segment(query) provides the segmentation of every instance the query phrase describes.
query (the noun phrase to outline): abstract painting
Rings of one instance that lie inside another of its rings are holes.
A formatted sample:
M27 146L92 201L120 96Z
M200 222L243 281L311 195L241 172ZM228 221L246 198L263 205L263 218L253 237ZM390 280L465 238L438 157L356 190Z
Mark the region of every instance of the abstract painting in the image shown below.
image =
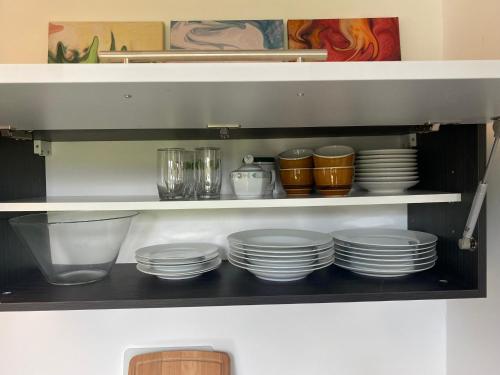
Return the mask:
M255 50L278 49L284 48L284 24L282 20L228 20L226 21L172 21L170 31L170 45L172 49L201 50Z
M157 51L164 49L164 28L162 22L50 22L48 33L48 63L98 63L98 51L136 51L140 50Z
M392 18L374 18L340 19L288 20L288 48L293 49L328 49L328 61L397 61L401 59L398 17Z

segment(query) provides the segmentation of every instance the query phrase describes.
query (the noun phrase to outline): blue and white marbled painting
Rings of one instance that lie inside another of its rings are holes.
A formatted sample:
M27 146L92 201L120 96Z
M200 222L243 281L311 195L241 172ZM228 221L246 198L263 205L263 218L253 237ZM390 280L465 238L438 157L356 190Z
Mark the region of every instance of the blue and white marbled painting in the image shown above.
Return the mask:
M226 21L171 21L170 34L170 48L175 49L198 50L255 50L278 49L284 48L284 24L283 20L228 20Z

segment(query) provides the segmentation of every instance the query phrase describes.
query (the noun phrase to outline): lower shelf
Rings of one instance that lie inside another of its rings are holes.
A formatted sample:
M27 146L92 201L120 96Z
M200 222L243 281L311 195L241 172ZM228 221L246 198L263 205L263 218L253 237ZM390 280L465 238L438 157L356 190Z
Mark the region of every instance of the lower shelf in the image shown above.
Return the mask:
M352 191L348 196L332 197L313 195L306 197L289 197L283 196L275 198L249 199L237 199L231 195L223 195L220 199L208 200L160 201L158 196L130 196L102 197L98 196L76 197L50 197L34 198L11 201L0 202L0 212L9 212L68 211L74 210L79 211L118 211L135 210L139 211L152 210L181 210L204 209L228 209L261 208L306 207L352 206L367 205L409 204L430 203L448 203L461 201L461 194L430 191L410 190L404 193L386 194L376 194L364 191Z
M399 300L426 299L441 299L483 297L479 290L466 288L458 282L434 269L412 276L395 280L383 280L364 278L342 269L334 267L315 272L304 280L288 283L274 283L259 280L246 271L238 269L224 261L219 269L192 280L180 281L164 281L137 271L134 264L119 264L114 267L109 277L97 283L81 286L53 286L45 282L38 273L3 292L0 298L0 311L102 309L125 308L206 306L270 304L312 303Z

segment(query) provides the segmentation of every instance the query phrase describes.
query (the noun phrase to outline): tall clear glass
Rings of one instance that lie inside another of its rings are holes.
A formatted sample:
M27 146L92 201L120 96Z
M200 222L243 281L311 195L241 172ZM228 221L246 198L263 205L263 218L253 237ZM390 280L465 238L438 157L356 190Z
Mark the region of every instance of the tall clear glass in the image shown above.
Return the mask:
M222 179L222 153L219 148L211 147L195 148L195 183L196 197L199 199L215 199L220 198L220 194Z
M173 200L184 199L185 193L185 175L184 156L185 150L181 148L166 148L157 150L157 182L158 192L161 200Z
M191 199L195 197L195 156L195 151L184 151L184 171L185 175L184 182L185 182L184 197L187 199Z

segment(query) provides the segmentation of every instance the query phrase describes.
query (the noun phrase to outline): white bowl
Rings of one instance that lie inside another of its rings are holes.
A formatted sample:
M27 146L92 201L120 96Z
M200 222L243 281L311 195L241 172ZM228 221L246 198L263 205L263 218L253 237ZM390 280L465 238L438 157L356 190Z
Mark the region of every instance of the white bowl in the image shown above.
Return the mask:
M248 257L247 260L250 263L259 266L269 267L270 266L278 268L287 267L301 267L310 265L317 260L315 256L309 259L297 259L286 261L281 262L274 260L274 258L259 257L259 258L252 257Z

